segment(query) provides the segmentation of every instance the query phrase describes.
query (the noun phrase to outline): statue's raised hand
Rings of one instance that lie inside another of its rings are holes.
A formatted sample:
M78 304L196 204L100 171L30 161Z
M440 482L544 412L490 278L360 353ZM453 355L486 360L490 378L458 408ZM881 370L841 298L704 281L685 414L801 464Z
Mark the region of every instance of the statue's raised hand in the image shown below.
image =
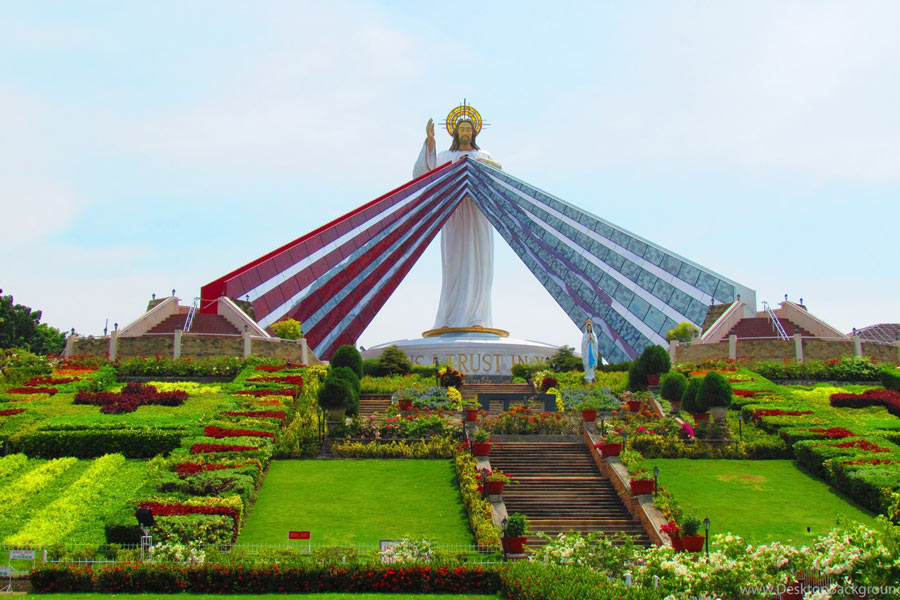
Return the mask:
M428 151L430 152L434 151L435 146L434 131L434 126L433 119L429 119L426 125L426 146Z

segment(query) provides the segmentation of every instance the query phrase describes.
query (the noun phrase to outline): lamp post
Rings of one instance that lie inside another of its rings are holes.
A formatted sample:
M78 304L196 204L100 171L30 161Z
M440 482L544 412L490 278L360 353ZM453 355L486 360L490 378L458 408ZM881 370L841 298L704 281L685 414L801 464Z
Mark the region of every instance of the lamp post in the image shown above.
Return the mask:
M623 442L622 447L623 445L623 451L627 449L627 433L623 433L622 436Z
M507 559L507 548L508 550L507 536L508 518L504 517L501 522L501 526L503 538L503 545L502 543L504 557L504 561L508 560Z
M654 466L653 470L654 480L654 496L656 496L658 492L658 480L659 468L658 466Z
M742 441L742 423L744 418L744 414L742 410L741 412L740 410L738 418L739 422L739 439L741 443Z
M490 474L489 470L486 468L481 469L482 483L482 497L487 499L487 479Z
M601 414L601 427L600 431L601 437L605 437L605 416Z
M703 521L705 532L705 548L707 559L708 561L709 549L709 536L710 520L708 515Z

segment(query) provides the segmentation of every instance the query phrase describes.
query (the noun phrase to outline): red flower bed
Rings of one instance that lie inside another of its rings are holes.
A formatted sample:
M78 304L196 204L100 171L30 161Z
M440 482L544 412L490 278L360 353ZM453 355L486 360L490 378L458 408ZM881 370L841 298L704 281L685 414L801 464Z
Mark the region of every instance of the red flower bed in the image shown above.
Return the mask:
M549 389L558 387L558 382L557 378L551 377L545 377L541 383L541 391L545 392Z
M827 439L837 439L846 437L855 436L855 434L846 429L837 427L829 428L828 429L818 428L809 429L810 432L823 434Z
M278 389L245 390L235 392L235 394L252 396L256 397L271 396L289 396L293 398L296 398L298 394L297 388L282 388Z
M237 464L233 465L219 464L200 464L189 462L183 462L176 465L175 472L181 477L185 477L192 474L208 471L234 469L243 467L244 465Z
M752 390L732 389L733 395L743 397L754 397L759 394L772 394L776 393L772 390Z
M26 386L58 385L61 385L81 380L77 377L32 377L26 382Z
M13 394L43 394L54 395L59 391L55 388L25 386L27 387L18 387L9 389L6 393Z
M302 375L290 375L286 376L264 376L249 378L245 381L252 382L266 382L281 383L287 385L295 385L302 388L304 381Z
M885 406L890 413L895 416L900 417L900 393L894 390L882 389L868 390L860 394L842 393L838 393L830 395L830 405L836 407L861 408L871 406L877 406L881 405Z
M272 432L244 429L230 429L213 426L208 426L204 428L204 436L220 439L230 437L268 437L274 440L275 436Z
M91 366L72 364L64 364L55 370L60 371L80 372L84 373L91 372L98 370L100 368L97 366Z
M20 408L18 409L10 409L0 410L0 416L9 416L22 413L26 411L25 410Z
M833 447L845 449L853 448L873 452L889 452L889 449L881 447L874 443L869 441L860 439L852 441L835 444Z
M95 405L101 407L101 412L107 414L119 414L136 411L139 406L144 405L178 406L183 404L188 396L187 392L179 390L168 392L158 392L154 386L136 383L129 383L119 393L109 392L79 392L75 394L74 405Z
M810 410L804 411L784 411L780 409L757 409L753 411L753 418L758 421L763 417L774 416L798 416L810 414L814 412Z
M196 514L211 515L223 515L232 518L234 522L233 529L233 539L236 539L238 531L238 521L240 517L239 512L234 508L222 506L198 506L183 504L164 504L156 502L144 502L140 504L140 508L150 509L154 517L167 516L180 516Z
M286 423L286 415L285 411L263 410L265 411L226 411L219 414L227 416L238 417L261 418L274 418L279 419L284 427Z
M257 446L236 445L222 444L198 443L192 446L190 450L191 454L223 452L238 452L254 450L258 450Z
M259 365L254 368L258 371L269 372L275 372L283 370L288 368L287 364L283 364L279 365Z

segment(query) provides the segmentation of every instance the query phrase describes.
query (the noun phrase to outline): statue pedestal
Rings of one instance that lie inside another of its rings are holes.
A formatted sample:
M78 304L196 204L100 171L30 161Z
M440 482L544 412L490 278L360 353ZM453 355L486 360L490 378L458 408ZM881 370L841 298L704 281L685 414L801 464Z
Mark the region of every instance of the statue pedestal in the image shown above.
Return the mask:
M450 363L455 368L466 374L468 383L510 381L512 365L516 363L532 363L546 360L558 350L556 346L540 342L507 337L508 333L502 330L481 328L446 328L424 332L424 338L399 340L374 346L362 352L363 358L378 358L386 346L396 346L406 353L413 365L433 366L436 357L440 364Z

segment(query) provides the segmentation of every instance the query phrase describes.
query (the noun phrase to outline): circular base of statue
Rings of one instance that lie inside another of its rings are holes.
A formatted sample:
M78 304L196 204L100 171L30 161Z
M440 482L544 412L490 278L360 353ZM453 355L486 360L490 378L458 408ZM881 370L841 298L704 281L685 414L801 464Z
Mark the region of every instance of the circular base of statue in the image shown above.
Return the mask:
M449 327L445 326L437 329L428 330L422 333L422 338L428 338L448 335L468 333L483 333L495 335L502 338L509 337L509 332L501 329L478 326L460 327Z

